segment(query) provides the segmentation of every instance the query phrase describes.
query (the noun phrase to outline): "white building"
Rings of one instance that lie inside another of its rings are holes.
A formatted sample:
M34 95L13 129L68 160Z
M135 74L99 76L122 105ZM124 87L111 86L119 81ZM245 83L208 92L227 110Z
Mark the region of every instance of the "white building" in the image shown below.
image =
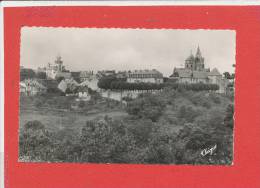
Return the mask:
M63 61L61 60L61 56L58 56L56 59L54 64L50 64L49 62L46 68L45 67L46 71L46 75L48 79L56 79L60 77L62 78L66 78L67 79L71 77L71 73L68 71L66 71L64 64L63 66Z
M59 83L58 88L59 89L63 92L65 93L68 88L71 92L72 92L77 89L77 87L80 85L72 78L68 79L64 79Z
M99 90L98 83L98 79L97 77L93 75L91 78L87 79L81 83L80 82L80 86L86 86L92 90L94 91L98 91Z
M151 70L137 70L127 73L127 82L132 83L137 83L141 82L146 83L163 83L163 77L162 73L161 73L155 69Z
M19 91L20 89L20 94L22 94L28 96L35 96L33 95L43 94L47 92L47 88L41 83L35 79L26 79L22 81L21 81L19 85L20 86Z
M217 68L213 68L210 72L210 68L205 68L204 61L204 57L202 57L200 50L198 46L197 51L195 57L192 53L185 61L185 67L183 68L174 68L173 73L169 78L179 83L188 83L186 84L193 83L216 84L219 86L219 90L217 92L221 93L225 93L227 88L228 80L222 77L220 73Z

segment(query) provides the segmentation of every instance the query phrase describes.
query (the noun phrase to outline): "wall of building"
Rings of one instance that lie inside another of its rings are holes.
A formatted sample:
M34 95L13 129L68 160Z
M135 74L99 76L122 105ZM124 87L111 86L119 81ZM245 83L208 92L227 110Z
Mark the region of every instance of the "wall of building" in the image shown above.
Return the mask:
M127 78L127 82L132 83L142 82L147 83L163 83L163 78Z

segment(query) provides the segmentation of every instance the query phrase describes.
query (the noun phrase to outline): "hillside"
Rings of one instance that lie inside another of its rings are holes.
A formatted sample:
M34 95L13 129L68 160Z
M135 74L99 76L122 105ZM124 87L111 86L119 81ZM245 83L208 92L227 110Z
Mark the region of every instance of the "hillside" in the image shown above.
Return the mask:
M119 102L111 100L103 102L108 99L98 98L94 101L78 104L77 111L68 108L63 114L66 118L62 119L64 126L62 127L57 126L58 120L51 122L51 119L41 118L37 119L37 116L28 116L30 109L24 109L24 101L21 101L21 114L23 121L21 121L20 148L19 155L21 161L31 160L36 161L74 162L112 163L173 164L231 164L233 159L233 97L206 91L189 91L182 89L177 90L166 88L162 92L155 94L143 94L136 98L129 101L126 106L122 106ZM53 117L61 115L54 112L60 108L59 101L63 104L65 99L56 99L56 103L49 102L51 107L48 111ZM214 153L204 156L200 155L203 150L216 146ZM31 110L37 105L37 109L46 108L46 100L42 106L38 106L40 102L31 102ZM81 114L75 117L73 122L72 114ZM73 103L73 99L65 101ZM51 128L52 122L54 127L59 128ZM38 99L43 101L45 97ZM79 117L81 121L76 121ZM92 112L92 119L90 113L87 112Z

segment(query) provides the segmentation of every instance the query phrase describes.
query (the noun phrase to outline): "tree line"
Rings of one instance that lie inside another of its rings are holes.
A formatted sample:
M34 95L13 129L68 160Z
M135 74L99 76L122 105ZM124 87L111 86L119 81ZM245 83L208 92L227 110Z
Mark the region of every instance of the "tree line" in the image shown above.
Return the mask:
M146 83L142 82L132 83L126 82L126 80L119 79L113 76L102 77L98 82L98 87L102 89L109 90L107 89L114 90L132 90L130 91L137 90L160 90L164 88L169 87L173 89L183 89L197 91L215 91L219 89L219 86L216 84L193 83L173 83L169 82L161 83Z

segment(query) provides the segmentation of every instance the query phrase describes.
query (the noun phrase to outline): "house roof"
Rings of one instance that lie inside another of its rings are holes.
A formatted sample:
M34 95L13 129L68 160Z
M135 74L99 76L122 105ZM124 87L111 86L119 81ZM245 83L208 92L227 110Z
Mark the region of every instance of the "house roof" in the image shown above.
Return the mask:
M98 89L97 82L98 84L98 79L96 78L92 78L94 79L85 80L84 82L80 83L80 86L87 86L87 87L92 89L93 90L97 90Z
M208 76L208 72L202 71L193 71L193 78L204 79L206 79Z
M66 78L66 79L71 77L71 73L69 72L57 72L57 73L55 77L57 77L55 78L62 77Z
M83 78L87 77L87 78L93 75L93 72L91 71L81 71L79 74L80 79L81 78Z
M68 78L70 79L65 79L63 80L65 83L74 85L78 86L80 84L72 78Z
M80 72L71 72L71 75L74 79L76 76L76 78L80 76Z
M186 78L190 78L192 73L192 71L188 69L180 68L176 68L175 67L174 72L170 77L177 77Z
M88 87L86 86L79 86L77 90L79 92L88 92Z
M170 77L174 77L187 78L192 78L190 77L201 79L206 79L208 75L208 72L204 71L193 71L189 69L181 68L176 68L175 67L174 72Z
M19 84L21 85L26 85L24 86L28 85L44 89L47 88L40 82L38 81L40 80L34 79L26 79Z
M191 55L185 60L194 60L195 58L193 54L189 54Z
M155 69L151 69L153 70L136 70L132 71L126 75L138 75L139 74L146 75L150 74L148 75L156 75L158 77L163 77L162 73Z
M217 69L218 68L215 68L209 72L208 75L209 76L221 76L221 75Z

